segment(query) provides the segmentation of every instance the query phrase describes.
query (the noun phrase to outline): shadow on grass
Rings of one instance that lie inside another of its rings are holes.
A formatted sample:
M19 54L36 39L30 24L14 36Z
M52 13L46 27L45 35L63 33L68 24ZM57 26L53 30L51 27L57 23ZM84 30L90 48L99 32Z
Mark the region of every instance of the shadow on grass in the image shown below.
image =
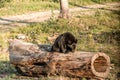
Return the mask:
M10 76L11 76L17 73L14 67L7 61L0 61L0 78L4 78Z
M91 7L78 4L74 3L69 2L71 3L68 4L78 7L85 9L92 9L90 10L98 9L102 10L111 11L116 13L120 15L119 7L120 7L119 5L117 5L113 8L117 8L118 10L111 9L106 7L96 7L98 6L94 7ZM96 3L101 4L99 2L95 2ZM108 5L103 4L106 6ZM94 2L95 1L95 0L92 1Z
M35 23L35 22L30 22L26 20L12 20L12 19L5 19L5 18L0 18L1 21L3 21L3 22L0 22L0 25L7 25L11 23L25 23L25 24L31 24L31 23ZM4 23L3 23L4 22Z
M11 62L5 61L0 61L0 80L45 80L49 80L47 79L48 78L44 79L44 76L40 77L41 78L39 79L39 77L34 77L24 76L18 73L14 66L11 64L9 63Z
M86 1L82 0L80 1L79 1L72 3L74 2L69 2L70 5L79 7L80 5L84 5L84 3L88 4L92 3L96 4L100 4L113 2L119 2L119 0L84 0Z
M12 30L14 28L22 26L29 25L34 23L38 23L36 22L31 22L27 20L18 20L14 19L16 20L2 18L0 16L0 32L6 32Z
M120 57L119 59L120 53L120 30L115 30L108 32L104 32L98 35L99 34L95 35L95 40L99 43L107 45L112 45L112 48L108 47L110 46L106 47L109 49L102 49L103 52L108 53L109 53L110 57L111 55L112 62L116 64L118 66L120 66Z
M18 26L28 24L37 23L35 22L31 22L27 20L15 20L17 19L14 20L10 19L0 18L0 25L9 26L13 27L11 26L15 27L13 26Z
M99 35L95 35L99 37L96 38L101 38L103 40L98 40L100 39L96 40L100 43L105 43L114 44L114 41L118 42L116 43L119 47L120 45L120 30L116 30L114 31L108 32L104 32Z

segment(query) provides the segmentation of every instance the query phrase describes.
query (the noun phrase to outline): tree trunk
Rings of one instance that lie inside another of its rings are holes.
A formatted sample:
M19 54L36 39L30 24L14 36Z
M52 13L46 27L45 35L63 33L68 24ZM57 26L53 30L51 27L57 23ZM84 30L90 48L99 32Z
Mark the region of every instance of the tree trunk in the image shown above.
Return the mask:
M77 51L73 53L63 54L64 53L53 52L49 52L51 48L51 46L49 45L37 45L30 43L23 42L18 40L13 40L11 41L10 42L9 50L10 54L10 60L11 64L13 64L19 73L23 75L32 76L50 75L59 75L71 77L76 77L80 78L81 77L94 78L98 77L103 78L107 77L107 76L109 72L110 62L110 57L103 53L84 52Z
M62 18L69 18L69 11L68 4L68 0L60 0L60 13L59 17Z

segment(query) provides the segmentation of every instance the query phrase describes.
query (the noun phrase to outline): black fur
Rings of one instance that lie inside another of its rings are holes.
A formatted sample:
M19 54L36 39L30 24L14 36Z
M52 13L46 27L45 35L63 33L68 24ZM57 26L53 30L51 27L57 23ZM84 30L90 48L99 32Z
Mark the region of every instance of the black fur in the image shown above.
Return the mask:
M74 52L76 48L77 40L73 34L69 32L65 32L67 33L64 33L58 36L55 41L53 45L52 46L52 51L65 53L72 52Z

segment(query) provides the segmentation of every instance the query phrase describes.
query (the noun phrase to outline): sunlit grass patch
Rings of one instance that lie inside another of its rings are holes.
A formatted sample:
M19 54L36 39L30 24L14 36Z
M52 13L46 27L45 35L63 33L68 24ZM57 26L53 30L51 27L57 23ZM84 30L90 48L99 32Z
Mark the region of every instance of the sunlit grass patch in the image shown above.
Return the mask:
M8 36L11 34L7 33L0 33L0 48L4 48L8 46L7 41L8 43Z
M21 14L33 12L38 11L42 11L49 10L58 9L59 6L58 3L51 2L47 1L30 1L32 2L24 1L11 1L11 2L7 4L8 5L0 9L0 13L1 11L0 15L2 16L7 15L12 15Z

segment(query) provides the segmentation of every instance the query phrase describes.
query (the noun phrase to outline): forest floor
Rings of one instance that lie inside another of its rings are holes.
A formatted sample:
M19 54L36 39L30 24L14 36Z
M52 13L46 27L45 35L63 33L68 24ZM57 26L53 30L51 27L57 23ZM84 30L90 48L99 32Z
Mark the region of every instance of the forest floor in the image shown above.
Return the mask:
M1 28L0 32L1 31L3 32L15 27L22 26L26 25L31 23L42 22L49 19L49 18L53 17L57 17L59 14L59 10L48 10L50 11L40 12L28 13L20 15L10 16L1 16L0 19L0 30ZM86 15L93 15L95 11L93 10L101 9L109 11L118 10L119 10L120 2L116 2L112 3L98 4L86 6L79 6L75 8L70 9L70 12L71 16L75 16L76 14L76 12L77 14L78 15L82 15L80 16L88 14ZM78 12L79 12L78 14L77 12Z
M119 34L120 33L119 30L120 30L119 23L120 18L118 17L120 14L119 12L120 8L120 2L115 2L113 3L109 3L99 4L84 6L77 6L76 8L72 8L70 9L71 19L68 25L65 24L68 23L61 20L59 21L49 21L45 23L44 24L45 21L50 19L51 18L57 18L57 17L59 14L59 10L52 10L41 12L28 13L20 15L8 16L0 16L0 80L44 80L69 80L67 79L63 79L62 76L56 77L54 79L51 77L44 78L44 77L39 79L37 78L33 78L29 79L29 76L28 78L23 76L16 76L17 73L13 66L12 67L9 61L8 47L8 43L7 39L13 37L11 38L16 38L15 34L16 35L20 33L27 34L29 35L26 36L31 38L30 39L30 40L35 38L36 39L40 40L40 42L46 43L48 36L51 36L52 33L49 32L59 32L61 33L66 31L70 31L78 34L75 35L80 37L78 46L79 50L90 51L91 51L94 49L100 51L97 49L99 49L106 53L111 57L112 63L117 62L117 61L119 58L119 39L120 41ZM12 32L9 31L15 28L19 28L18 29ZM28 34L33 31L37 33L36 34ZM40 22L44 22L41 24L31 24L34 23L38 23ZM77 17L75 20L71 17ZM110 80L114 80L116 79L110 78ZM60 27L62 26L67 26L63 28ZM19 27L22 28L20 27L24 28L20 30ZM94 40L94 36L96 40ZM4 47L5 45L5 48L1 48ZM113 71L112 71L113 73L115 72ZM111 75L114 76L114 74ZM96 15L98 16L93 16ZM26 27L29 26L31 27ZM77 33L80 32L82 33ZM82 79L85 80L87 79ZM49 24L49 28L48 26ZM24 27L25 25L25 29ZM114 38L115 36L115 40Z

